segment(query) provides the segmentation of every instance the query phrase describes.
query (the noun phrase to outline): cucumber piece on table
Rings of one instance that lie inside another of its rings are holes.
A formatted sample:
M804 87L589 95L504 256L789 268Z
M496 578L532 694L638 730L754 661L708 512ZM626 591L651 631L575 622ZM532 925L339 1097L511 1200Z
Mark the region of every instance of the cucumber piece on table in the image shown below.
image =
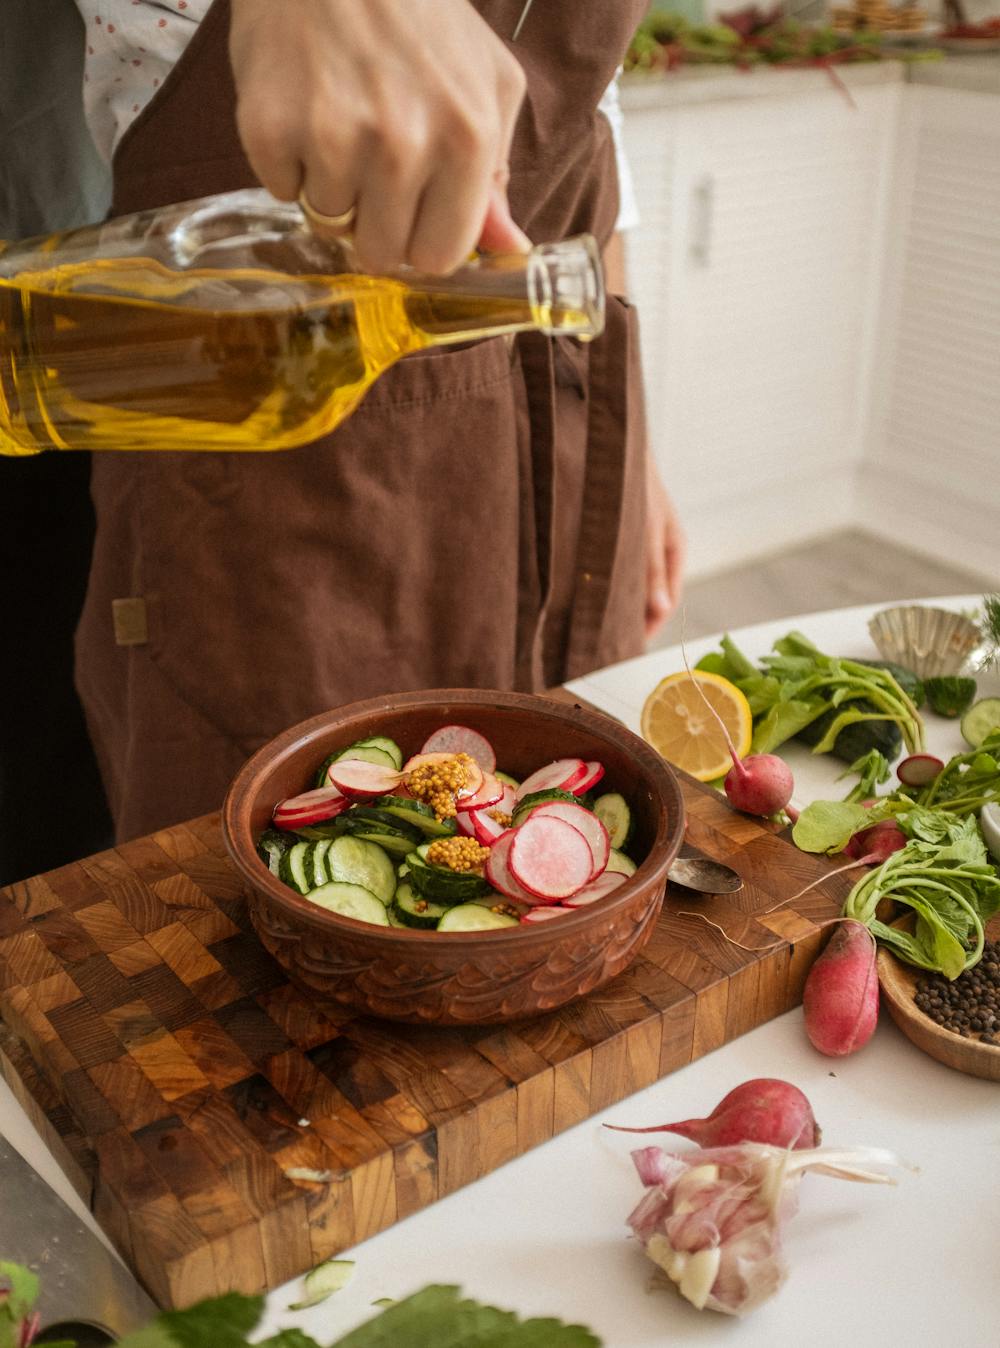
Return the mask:
M330 881L351 884L363 887L386 905L391 901L396 887L395 867L387 853L379 846L369 841L351 836L342 836L332 841L326 855L326 870Z
M609 792L598 797L594 804L594 814L607 830L612 848L623 849L630 839L633 829L633 823L631 811L623 796L619 793Z
M467 903L458 905L447 910L437 923L437 930L443 932L465 932L496 929L520 925L517 919L507 914L496 912L489 908L477 903Z
M312 877L306 870L306 858L313 843L303 841L296 843L285 852L280 859L278 875L281 880L299 893L304 894L313 888Z
M448 910L446 906L432 901L418 894L409 883L403 883L398 886L390 911L402 925L419 929L431 929L436 927L439 921Z
M627 876L634 874L637 868L636 863L624 853L612 847L606 867L607 871L620 873Z
M424 837L454 836L457 827L454 819L438 820L432 808L424 803L412 798L389 795L379 798L375 803L375 808L392 815L419 830Z
M376 925L389 926L385 904L371 892L356 883L330 882L308 892L306 896L310 901L337 914Z

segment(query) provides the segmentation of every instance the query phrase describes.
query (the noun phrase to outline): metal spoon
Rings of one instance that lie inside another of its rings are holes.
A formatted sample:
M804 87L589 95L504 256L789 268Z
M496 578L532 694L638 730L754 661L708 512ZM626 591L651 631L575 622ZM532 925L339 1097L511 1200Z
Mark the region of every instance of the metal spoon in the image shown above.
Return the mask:
M677 857L669 868L668 877L671 882L696 891L713 894L733 893L743 887L742 877L733 868L705 857L687 857Z

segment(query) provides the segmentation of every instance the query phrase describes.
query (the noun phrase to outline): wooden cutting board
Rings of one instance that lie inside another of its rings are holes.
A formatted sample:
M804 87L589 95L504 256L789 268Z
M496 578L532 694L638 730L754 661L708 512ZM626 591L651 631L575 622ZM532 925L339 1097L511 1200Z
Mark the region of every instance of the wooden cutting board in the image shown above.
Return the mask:
M240 880L227 859L215 815L174 827L0 891L0 1070L127 1261L160 1305L177 1306L231 1289L249 1292L271 1288L374 1234L800 1002L805 973L821 942L820 923L836 914L851 879L839 875L790 905L765 913L831 868L805 855L761 822L735 815L714 792L685 780L689 840L711 857L734 864L747 883L735 896L708 898L672 889L651 940L635 963L608 987L564 1009L514 1026L455 1029L404 1026L357 1017L350 1009L319 1006L290 985L251 932ZM732 944L694 913L705 915L747 949Z

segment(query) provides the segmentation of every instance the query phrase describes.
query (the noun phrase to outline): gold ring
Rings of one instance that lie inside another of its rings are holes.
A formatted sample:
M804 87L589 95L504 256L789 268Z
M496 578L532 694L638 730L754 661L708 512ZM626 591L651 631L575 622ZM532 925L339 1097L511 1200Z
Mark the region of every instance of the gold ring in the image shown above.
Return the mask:
M343 213L335 215L329 215L316 210L308 200L304 190L299 193L298 204L309 222L323 229L342 232L349 230L356 217L356 206L352 205L348 210Z

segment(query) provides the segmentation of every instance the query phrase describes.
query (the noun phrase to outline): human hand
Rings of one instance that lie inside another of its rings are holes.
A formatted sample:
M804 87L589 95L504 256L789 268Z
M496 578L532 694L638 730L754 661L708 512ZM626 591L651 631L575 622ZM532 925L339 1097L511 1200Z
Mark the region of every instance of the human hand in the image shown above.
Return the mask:
M245 151L261 183L278 199L295 200L301 191L318 213L337 216L357 207L352 232L359 263L371 272L385 272L406 263L424 271L443 273L457 267L479 243L494 250L522 251L529 243L511 218L506 196L508 152L526 81L521 66L467 0L297 0L293 7L268 0L233 0L229 47L237 92L237 125Z
M686 539L671 499L664 487L651 453L647 455L646 576L645 636L648 641L656 634L675 610L680 600L686 554Z

